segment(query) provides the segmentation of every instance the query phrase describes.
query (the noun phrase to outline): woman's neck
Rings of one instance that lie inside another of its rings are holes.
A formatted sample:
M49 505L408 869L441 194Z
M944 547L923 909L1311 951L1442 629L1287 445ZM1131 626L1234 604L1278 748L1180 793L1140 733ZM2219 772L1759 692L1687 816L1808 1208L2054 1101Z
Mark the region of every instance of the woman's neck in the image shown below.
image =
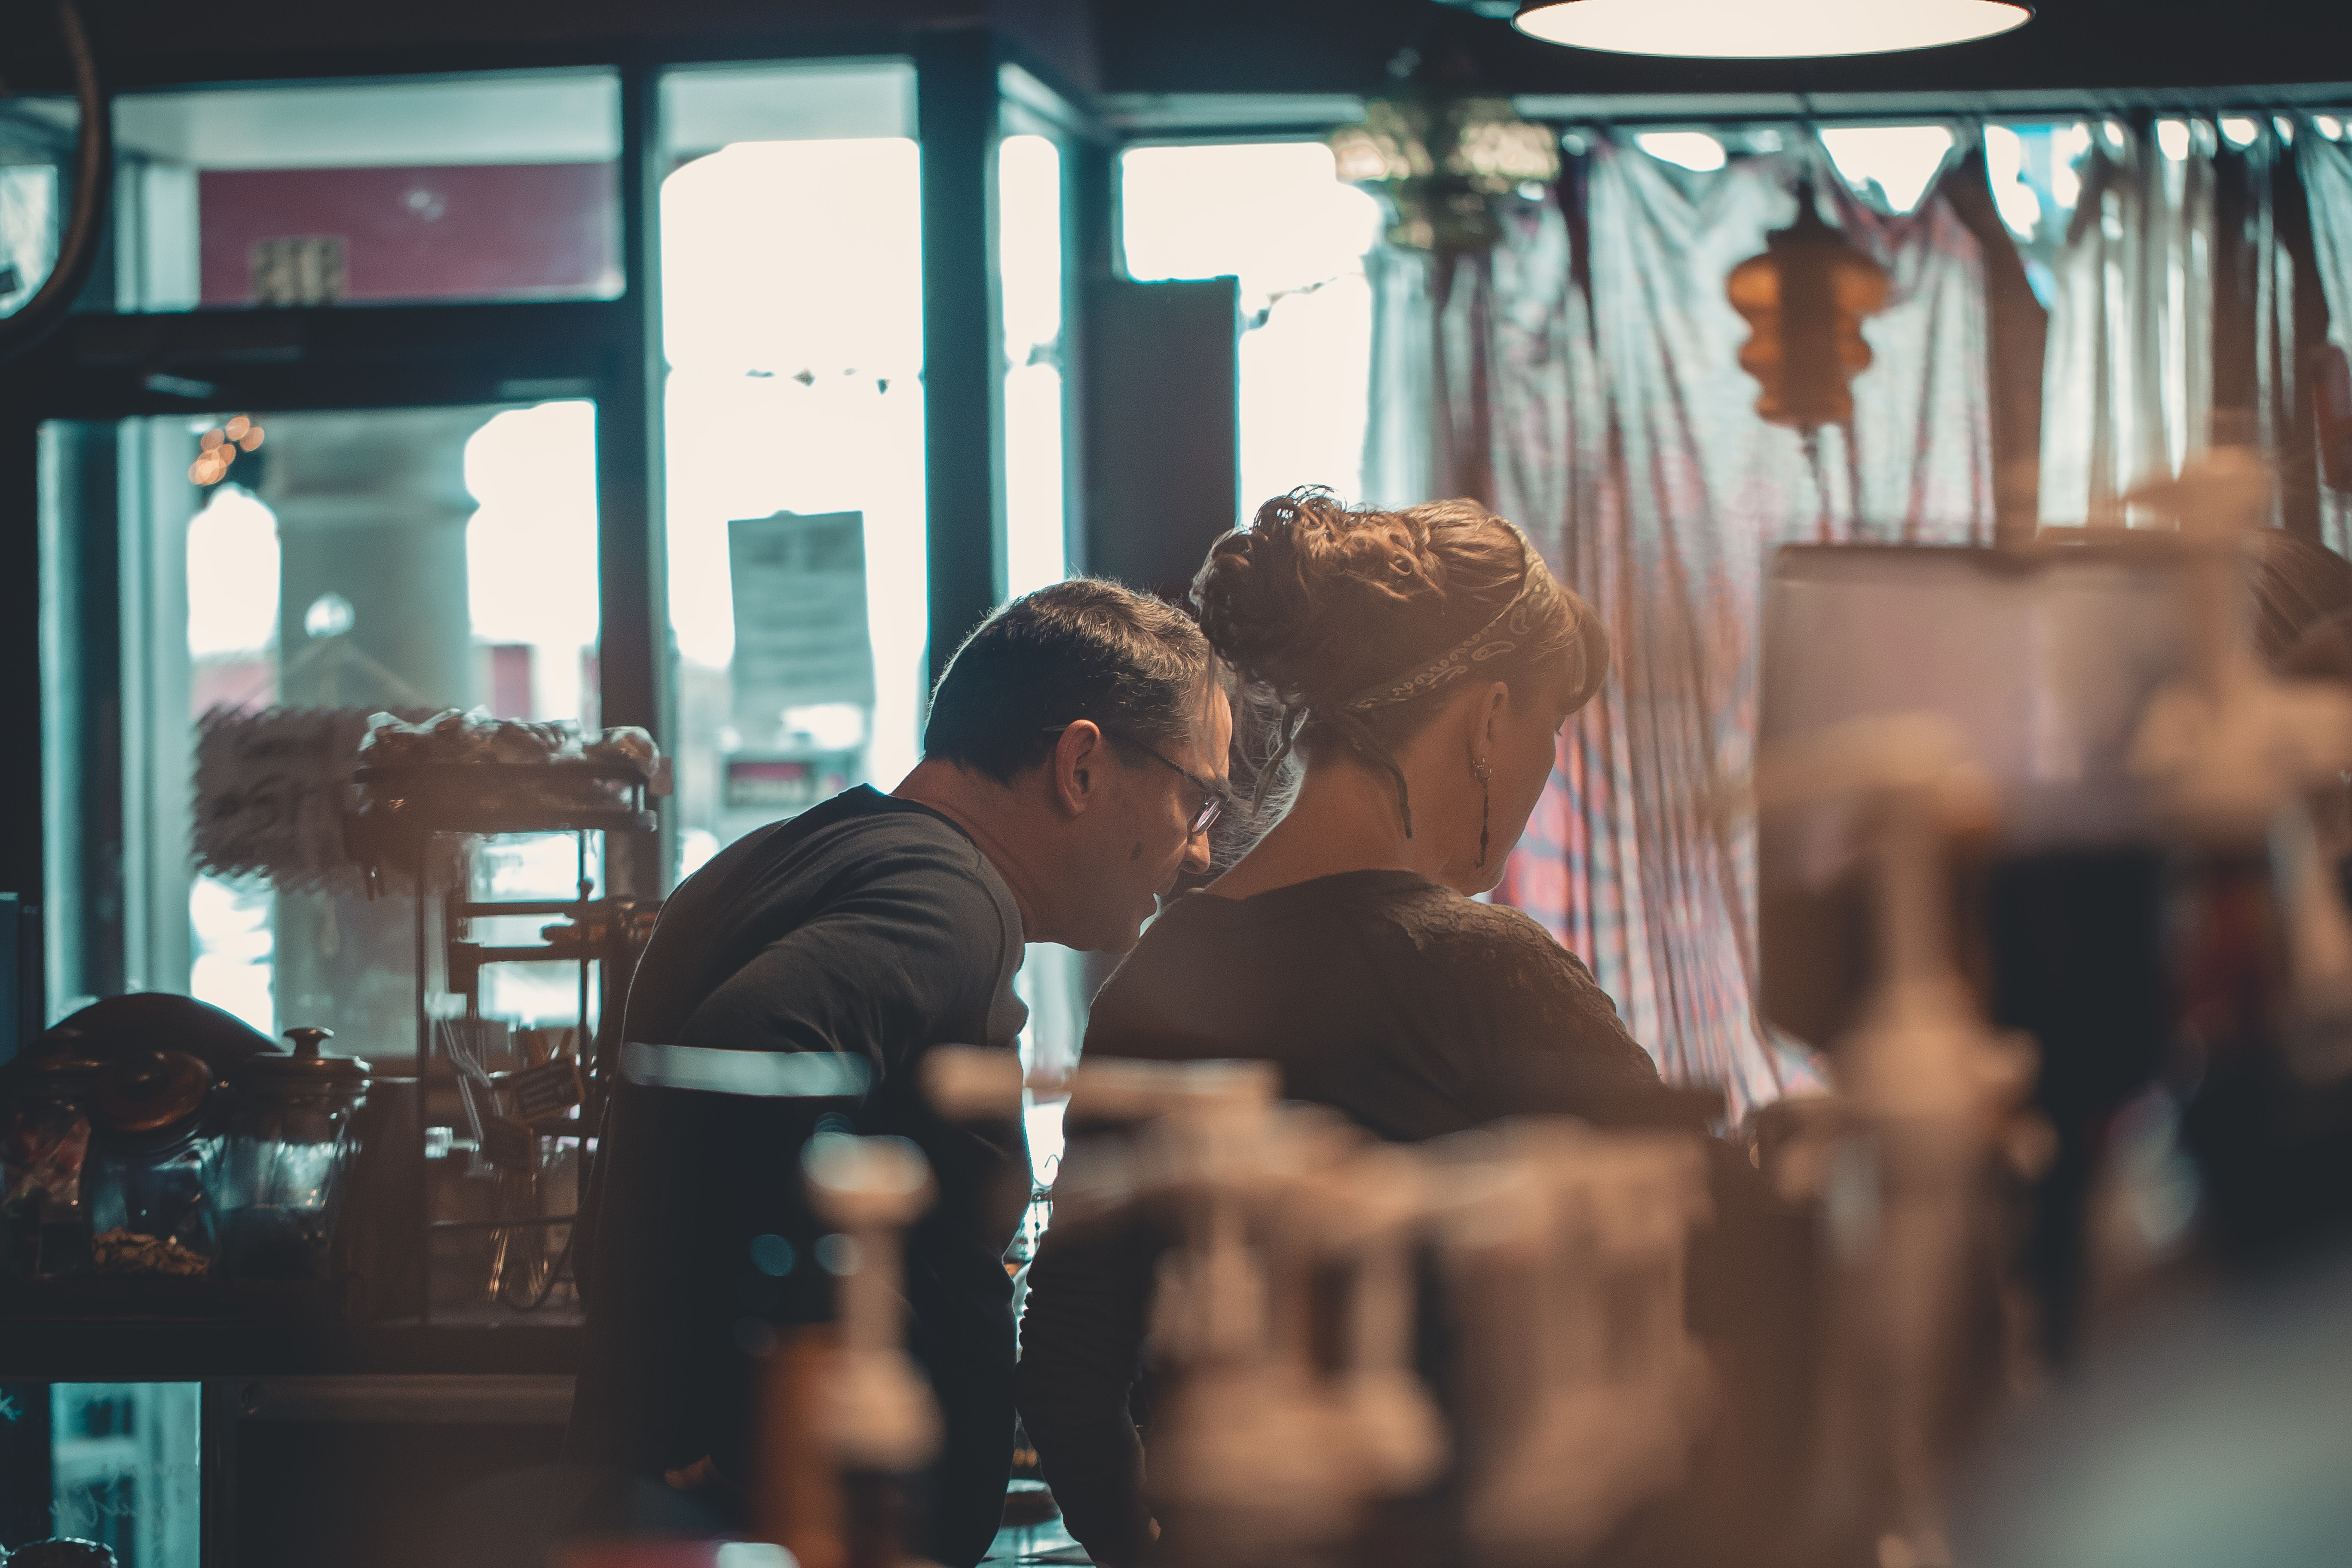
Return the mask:
M1311 760L1295 801L1281 820L1228 871L1205 889L1220 897L1241 899L1323 877L1364 870L1407 870L1444 882L1444 855L1433 835L1406 837L1394 776L1347 752Z

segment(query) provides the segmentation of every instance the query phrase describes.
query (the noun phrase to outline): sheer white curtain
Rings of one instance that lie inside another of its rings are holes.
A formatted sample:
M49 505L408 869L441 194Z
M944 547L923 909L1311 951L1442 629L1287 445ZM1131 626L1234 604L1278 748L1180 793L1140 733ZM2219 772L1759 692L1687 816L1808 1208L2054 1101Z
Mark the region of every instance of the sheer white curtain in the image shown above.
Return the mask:
M2162 137L2107 121L2096 127L2078 171L2083 190L2065 244L2056 259L2045 363L2040 513L2043 523L2122 525L2126 520L2121 498L2136 486L2175 474L2187 455L2208 442L2213 402L2214 131L2207 122L2167 121Z
M1769 552L1780 542L1828 539L1963 542L1989 540L1993 512L1984 294L1979 245L1940 193L1897 217L1855 200L1817 146L1790 134L1793 150L1697 173L1606 142L1571 169L1562 200L1507 203L1502 240L1489 255L1454 258L1426 289L1388 295L1376 363L1413 353L1388 337L1434 333L1428 474L1438 493L1475 493L1530 531L1560 575L1598 608L1612 630L1616 666L1606 689L1564 735L1555 775L1499 890L1583 956L1668 1077L1725 1084L1736 1111L1781 1094L1805 1068L1768 1037L1755 1016L1752 849L1744 826L1721 810L1722 787L1748 768L1755 722L1757 605ZM1876 362L1857 382L1853 431L1823 431L1818 465L1795 432L1764 424L1752 411L1758 390L1736 362L1748 328L1724 298L1725 274L1792 219L1799 176L1813 180L1826 216L1889 269L1890 302L1865 328Z

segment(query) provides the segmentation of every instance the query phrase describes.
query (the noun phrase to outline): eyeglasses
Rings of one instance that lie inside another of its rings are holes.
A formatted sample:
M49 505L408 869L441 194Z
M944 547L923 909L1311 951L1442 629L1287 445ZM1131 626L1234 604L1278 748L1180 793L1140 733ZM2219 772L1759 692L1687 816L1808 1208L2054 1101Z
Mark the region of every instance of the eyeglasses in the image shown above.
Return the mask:
M1202 798L1188 829L1188 836L1197 836L1205 832L1219 819L1227 799L1227 792L1221 784L1201 778L1170 759L1149 744L1127 733L1097 723L1097 727L1108 736L1142 752L1153 760L1179 775L1201 793ZM1043 733L1057 735L1071 726L1065 724L1044 727Z

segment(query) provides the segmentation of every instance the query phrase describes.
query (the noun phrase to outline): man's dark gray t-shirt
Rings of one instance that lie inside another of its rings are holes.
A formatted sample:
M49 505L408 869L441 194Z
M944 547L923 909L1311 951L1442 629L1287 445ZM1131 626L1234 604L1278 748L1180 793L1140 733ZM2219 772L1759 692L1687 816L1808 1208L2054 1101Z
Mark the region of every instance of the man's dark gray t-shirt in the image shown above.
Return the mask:
M1026 1015L1011 984L1024 951L1021 917L1009 888L963 830L942 814L861 786L731 845L680 886L666 906L629 992L625 1039L745 1051L845 1053L866 1059L874 1083L861 1104L793 1101L615 1086L579 1250L591 1321L567 1455L651 1474L709 1456L730 1479L748 1481L759 1353L773 1341L769 1326L828 1317L831 1284L812 1256L823 1230L801 1195L799 1152L821 1113L845 1114L856 1132L909 1137L930 1159L939 1198L907 1237L908 1343L932 1380L945 1418L946 1449L931 1478L927 1554L951 1568L984 1555L999 1519L1013 1444L1011 1286L1001 1262L1028 1190L1028 1157L1018 1124L948 1125L920 1095L919 1057L932 1045L961 1044L1013 1049Z

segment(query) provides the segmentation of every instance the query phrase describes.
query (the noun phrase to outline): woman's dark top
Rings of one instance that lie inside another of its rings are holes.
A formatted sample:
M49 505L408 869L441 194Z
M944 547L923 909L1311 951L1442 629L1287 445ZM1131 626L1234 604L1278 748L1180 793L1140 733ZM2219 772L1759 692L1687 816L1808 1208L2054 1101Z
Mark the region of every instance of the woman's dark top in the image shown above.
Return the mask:
M1095 1000L1084 1047L1087 1055L1173 1060L1248 1057L1279 1062L1286 1098L1329 1106L1389 1142L1429 1140L1514 1114L1573 1113L1601 1123L1649 1120L1662 1091L1654 1068L1582 963L1518 910L1476 903L1412 872L1361 871L1318 879L1237 900L1198 892L1166 910ZM1147 1545L1141 1448L1128 1405L1139 1371L1159 1237L1139 1228L1085 1237L1050 1231L1030 1272L1017 1393L1024 1425L1072 1533L1100 1563L1134 1563Z

